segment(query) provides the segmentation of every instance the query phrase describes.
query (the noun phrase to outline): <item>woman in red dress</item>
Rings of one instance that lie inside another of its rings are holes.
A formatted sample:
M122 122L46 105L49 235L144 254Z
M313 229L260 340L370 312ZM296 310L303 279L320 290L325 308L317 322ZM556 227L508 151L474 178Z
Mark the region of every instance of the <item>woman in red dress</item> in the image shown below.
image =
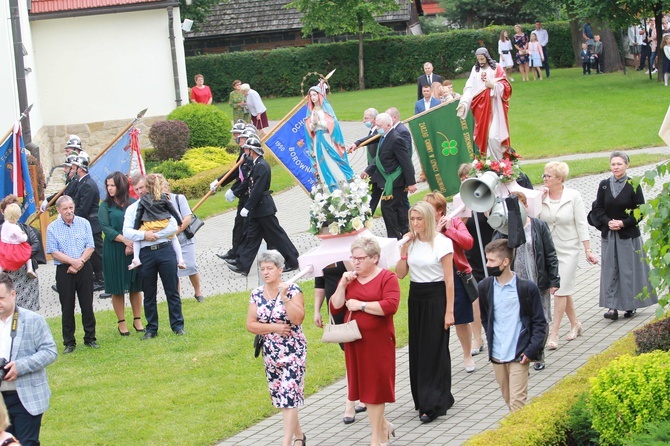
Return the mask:
M200 74L197 74L194 79L197 85L191 88L190 99L192 103L199 103L207 105L211 105L213 100L212 93L210 87L204 85L204 76Z
M400 294L398 278L393 272L378 267L381 250L376 240L372 238L359 238L351 246L351 260L354 265L354 271L344 273L337 289L330 300L332 314L338 314L346 306L345 319L356 320L363 339L345 344L345 355L348 384L348 400L359 400L367 405L372 432L371 446L383 446L389 444L390 435L395 435L395 428L384 418L385 402L395 402L395 335L393 316L398 309Z

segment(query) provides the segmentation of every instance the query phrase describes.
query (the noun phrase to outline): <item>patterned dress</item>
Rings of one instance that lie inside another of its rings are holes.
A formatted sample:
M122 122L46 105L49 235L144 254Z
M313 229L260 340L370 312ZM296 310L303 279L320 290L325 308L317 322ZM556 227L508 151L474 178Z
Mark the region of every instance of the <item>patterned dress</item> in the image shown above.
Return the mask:
M527 46L528 42L526 35L522 34L523 35L513 35L513 41L514 45L520 48L527 50ZM517 65L528 64L529 62L528 54L522 54L517 51L516 58Z
M289 320L285 308L281 299L271 299L267 300L264 294L264 287L261 286L252 291L249 301L257 306L257 318L260 323L287 323L291 324L291 335L284 337L276 333L263 335L263 356L267 380L273 405L278 408L296 408L304 405L304 382L307 341L301 326L292 324ZM289 300L301 292L300 288L292 283L286 293Z
M233 90L229 96L229 105L232 109L233 113L233 119L235 123L240 119L247 123L251 122L250 121L250 114L246 106L240 106L239 103L246 101L246 97L241 91Z

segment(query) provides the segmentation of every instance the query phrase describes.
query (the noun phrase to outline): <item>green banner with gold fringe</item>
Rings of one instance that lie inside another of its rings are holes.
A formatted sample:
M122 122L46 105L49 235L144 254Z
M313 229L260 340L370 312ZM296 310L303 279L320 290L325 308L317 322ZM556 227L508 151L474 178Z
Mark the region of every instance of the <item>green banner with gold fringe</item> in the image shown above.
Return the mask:
M457 100L433 108L407 120L426 178L431 190L438 190L446 196L458 194L460 186L460 180L457 173L459 166L463 163L470 163L475 155L479 155L479 150L474 141L473 134L474 121L471 112L464 121L456 116Z

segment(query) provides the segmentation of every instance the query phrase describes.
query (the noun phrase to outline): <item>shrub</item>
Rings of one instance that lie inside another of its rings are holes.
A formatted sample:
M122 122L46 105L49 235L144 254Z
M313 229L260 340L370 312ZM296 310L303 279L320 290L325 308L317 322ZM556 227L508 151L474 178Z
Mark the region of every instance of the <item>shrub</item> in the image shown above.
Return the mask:
M154 148L154 155L159 160L166 160L170 159L179 160L183 155L189 144L190 136L190 131L188 126L182 121L172 120L170 121L157 121L151 127L149 133L149 138Z
M225 149L229 154L238 155L240 150L240 146L233 140L232 140L226 145Z
M337 73L330 81L332 91L358 91L358 42L353 40L344 42L309 45L305 47L280 48L268 51L246 51L188 57L186 61L188 77L192 78L198 72L205 76L217 102L227 101L233 79L243 79L264 96L293 96L299 94L301 78L294 73L312 72L316 68L324 74L337 67ZM422 73L421 67L425 61L432 61L437 74L451 78L469 72L475 62L474 51L481 46L486 46L494 59L499 59L497 44L501 30L506 29L513 35L512 26L493 26L479 29L464 29L426 35L389 36L365 40L364 64L367 68L365 80L367 88L379 88L416 82L417 76ZM549 58L552 67L573 67L576 57L573 49L569 22L554 22L544 24L550 36ZM534 25L522 25L522 29L529 35ZM199 145L218 145L209 143ZM247 69L252 66L254 70Z
M185 122L190 130L191 137L189 147L204 147L208 146L225 147L231 139L231 129L230 118L215 106L191 103L173 110L167 117L168 120L179 120Z
M631 446L665 446L670 444L670 419L655 423L651 423L645 426L643 433L633 435L625 444Z
M657 350L670 351L670 318L665 318L648 324L634 332L634 333L638 354L653 352L652 351Z
M175 180L192 177L193 173L189 167L185 162L181 161L168 160L159 164L151 169L151 173L159 173L163 175L166 179L173 179Z
M634 357L627 354L614 361L607 367L601 370L596 377L591 379L591 387L588 401L588 405L593 417L593 427L599 432L601 444L620 445L634 434L642 432L645 424L670 418L670 353L657 351Z
M216 168L199 173L191 177L177 180L169 180L172 193L183 194L189 199L200 198L204 196L209 190L209 184L215 179L228 172L229 168L225 166L221 166Z
M224 149L217 147L201 147L188 150L181 161L187 165L192 173L195 174L222 166L232 167L237 158L237 154L234 155L230 154Z
M156 156L156 150L153 148L144 148L146 149L141 149L142 157L145 163L152 162L160 161Z
M588 392L584 392L575 403L568 411L568 416L566 432L566 445L571 446L593 446L598 445L598 432L593 429L592 424L592 418L587 406L587 398Z

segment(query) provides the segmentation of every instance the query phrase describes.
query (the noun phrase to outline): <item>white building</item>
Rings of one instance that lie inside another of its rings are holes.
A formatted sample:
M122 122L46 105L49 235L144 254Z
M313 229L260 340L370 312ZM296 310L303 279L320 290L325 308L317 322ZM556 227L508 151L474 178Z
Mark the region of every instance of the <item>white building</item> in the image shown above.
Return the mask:
M69 134L74 133L81 137L86 151L95 156L142 109L149 108L140 127L146 137L148 125L167 114L179 105L188 103L188 90L178 0L5 0L0 7L0 61L7 69L0 72L0 102L6 105L0 109L0 126L5 125L8 130L22 112L20 103L34 104L30 114L30 134L32 141L40 146L40 159L47 170L62 162L63 148ZM14 38L12 17L18 12L25 70L25 93L22 98L22 80L17 78Z

